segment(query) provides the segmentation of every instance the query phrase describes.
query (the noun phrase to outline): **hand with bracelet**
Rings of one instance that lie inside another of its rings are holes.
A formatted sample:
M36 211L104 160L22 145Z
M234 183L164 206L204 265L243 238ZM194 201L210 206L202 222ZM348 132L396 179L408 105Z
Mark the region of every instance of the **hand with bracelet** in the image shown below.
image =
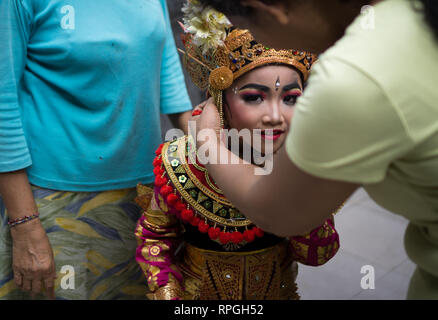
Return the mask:
M34 295L41 293L45 287L45 293L49 299L54 299L54 280L56 277L56 272L52 248L46 233L39 219L37 209L25 171L16 171L18 172L0 173L0 193L6 205L7 211L9 218L9 223L12 240L12 258L14 278L15 284L23 290L30 292Z

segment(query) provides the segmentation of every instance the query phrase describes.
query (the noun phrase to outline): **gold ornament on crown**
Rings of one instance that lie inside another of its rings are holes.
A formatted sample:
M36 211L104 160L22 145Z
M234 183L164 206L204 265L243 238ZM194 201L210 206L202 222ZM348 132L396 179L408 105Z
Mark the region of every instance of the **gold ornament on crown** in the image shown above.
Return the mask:
M184 23L183 28L185 32L182 38L185 47L184 56L184 65L194 84L203 90L207 90L213 98L219 111L222 128L223 122L222 92L230 87L235 80L244 74L260 66L272 64L279 64L292 66L300 72L304 83L307 79L312 65L317 59L316 55L304 51L283 49L279 50L269 48L257 42L249 31L235 28L230 23L226 16L209 6L202 6L198 0L189 0L183 8L184 16Z

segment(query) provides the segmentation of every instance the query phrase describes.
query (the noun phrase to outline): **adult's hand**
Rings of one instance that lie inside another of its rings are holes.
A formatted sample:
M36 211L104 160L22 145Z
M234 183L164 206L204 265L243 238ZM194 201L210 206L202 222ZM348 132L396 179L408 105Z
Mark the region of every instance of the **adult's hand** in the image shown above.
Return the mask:
M17 286L24 290L29 291L34 295L42 291L43 285L46 289L46 293L49 298L54 298L54 281L56 274L53 254L52 249L45 231L39 219L34 219L15 226L11 228L14 279ZM30 216L38 212L38 208L35 202L31 188L25 170L19 170L19 171L0 173L0 193L7 209L8 215L10 220L14 220L26 216Z
M11 228L13 265L14 281L18 287L25 291L31 292L33 297L37 294L42 292L44 286L48 299L55 299L54 288L54 281L56 277L56 272L52 248L46 233L38 218L24 223Z
M194 108L193 114L191 121L196 121L196 134L204 130L209 129L214 131L216 135L217 141L220 141L221 130L219 113L213 101L213 98L210 98ZM203 141L196 139L197 147L198 148L205 143Z

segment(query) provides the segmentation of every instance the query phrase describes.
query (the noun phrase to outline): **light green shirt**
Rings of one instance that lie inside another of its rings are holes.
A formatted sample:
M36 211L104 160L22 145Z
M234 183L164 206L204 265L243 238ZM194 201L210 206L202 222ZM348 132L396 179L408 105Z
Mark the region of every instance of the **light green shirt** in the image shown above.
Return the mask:
M374 7L375 26L370 30L368 17L359 16L347 30L345 36L321 56L319 62L315 64L305 93L297 103L291 130L286 143L288 153L293 162L304 171L323 178L360 183L375 201L392 212L400 214L410 220L405 236L405 244L408 255L419 267L412 278L408 298L438 298L438 42L421 14L413 10L412 2L405 0L385 0Z

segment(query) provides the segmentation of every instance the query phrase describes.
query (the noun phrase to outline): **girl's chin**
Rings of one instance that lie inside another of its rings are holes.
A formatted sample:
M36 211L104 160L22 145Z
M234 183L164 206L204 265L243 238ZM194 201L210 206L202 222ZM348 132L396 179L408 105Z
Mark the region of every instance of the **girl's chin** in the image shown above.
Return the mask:
M274 154L278 152L281 148L283 145L285 141L285 137L283 137L279 139L274 142L273 147L273 152Z
M276 141L272 144L273 146L274 147L270 150L266 150L266 148L264 147L262 147L260 152L264 155L269 154L275 154L280 150L284 143L284 139L281 139L281 141Z

